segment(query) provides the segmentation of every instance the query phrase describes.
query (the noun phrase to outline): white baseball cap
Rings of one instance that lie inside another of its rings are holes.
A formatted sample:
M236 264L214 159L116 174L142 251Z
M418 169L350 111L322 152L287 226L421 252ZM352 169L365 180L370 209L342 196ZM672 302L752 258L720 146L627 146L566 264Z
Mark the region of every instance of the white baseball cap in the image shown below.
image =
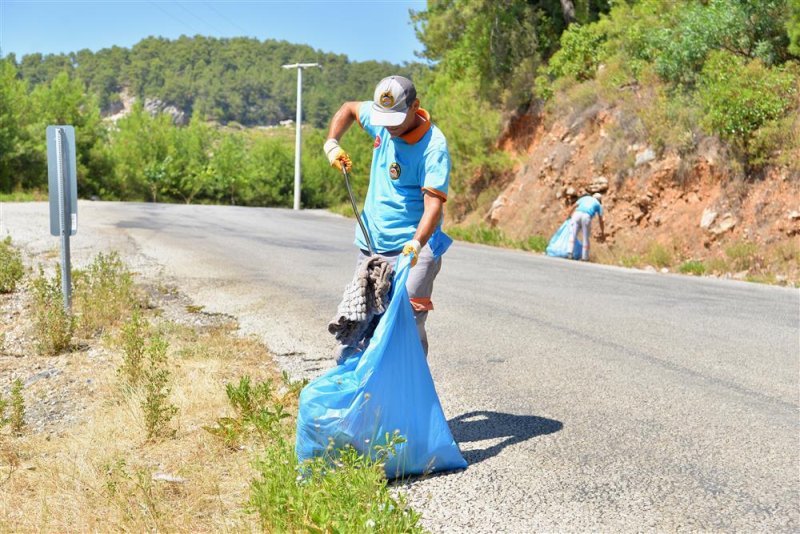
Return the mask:
M405 77L393 75L383 79L377 84L374 95L370 119L372 124L378 126L398 126L405 120L409 107L416 101L416 90L412 81Z

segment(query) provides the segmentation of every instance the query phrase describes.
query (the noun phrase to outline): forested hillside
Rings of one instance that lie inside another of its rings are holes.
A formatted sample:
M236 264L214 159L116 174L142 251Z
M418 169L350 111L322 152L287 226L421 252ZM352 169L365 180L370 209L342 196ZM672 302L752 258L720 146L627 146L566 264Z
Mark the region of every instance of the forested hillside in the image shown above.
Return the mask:
M318 62L323 69L310 69L305 72L304 113L307 121L318 127L324 126L334 110L346 99L369 97L374 84L373 79L393 73L412 74L413 66L399 66L377 61L352 62L344 55L321 52L305 45L273 40L260 41L252 38L221 39L201 36L183 37L175 40L153 37L143 39L131 48L111 47L94 53L88 50L65 54L30 54L18 59L10 55L5 59L16 66L19 77L33 88L51 83L62 71L83 82L87 92L96 96L102 112L113 109L123 88L139 99L158 99L166 105L173 105L190 117L195 111L205 119L223 123L236 122L247 126L276 124L281 120L295 117L296 71L281 69L282 64L301 62Z

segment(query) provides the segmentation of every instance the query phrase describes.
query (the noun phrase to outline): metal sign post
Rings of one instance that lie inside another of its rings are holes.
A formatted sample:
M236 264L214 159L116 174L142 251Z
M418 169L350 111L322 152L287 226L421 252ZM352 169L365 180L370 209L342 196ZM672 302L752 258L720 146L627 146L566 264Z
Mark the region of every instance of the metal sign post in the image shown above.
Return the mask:
M71 307L71 289L70 236L75 235L77 231L77 184L75 138L74 128L70 126L48 126L46 132L47 139L49 202L50 208L50 230L52 235L61 237L61 260L62 290L64 298L64 306L68 311Z
M301 132L302 110L302 69L321 66L316 63L297 63L282 65L282 67L286 69L296 68L298 76L297 81L297 99L296 122L295 166L294 197L293 210L300 210L301 188Z

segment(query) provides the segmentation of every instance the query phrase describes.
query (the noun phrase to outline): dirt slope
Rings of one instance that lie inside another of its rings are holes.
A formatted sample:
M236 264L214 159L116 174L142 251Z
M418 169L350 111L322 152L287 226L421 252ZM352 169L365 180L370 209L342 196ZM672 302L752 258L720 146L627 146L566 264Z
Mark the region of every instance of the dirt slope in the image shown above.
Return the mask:
M569 206L582 193L603 192L607 239L605 243L593 242L593 261L631 266L677 269L688 260L702 261L707 274L782 283L800 282L800 176L786 169L773 168L757 179L735 178L724 146L713 138L700 139L691 154L659 153L623 132L630 131L631 117L612 106L594 105L576 115L547 123L536 109L509 121L500 145L519 162L509 183L488 209L472 215L467 222L477 222L481 219L519 239L538 234L549 238L565 217ZM593 223L594 236L599 232L598 223Z

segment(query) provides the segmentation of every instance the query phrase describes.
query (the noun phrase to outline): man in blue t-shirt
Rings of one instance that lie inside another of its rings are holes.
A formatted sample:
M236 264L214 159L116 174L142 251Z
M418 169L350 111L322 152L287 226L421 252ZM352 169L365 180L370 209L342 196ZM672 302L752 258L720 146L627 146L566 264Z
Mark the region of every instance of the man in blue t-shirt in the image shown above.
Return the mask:
M449 184L450 158L446 140L441 131L432 123L428 112L421 108L413 82L401 76L388 76L377 84L372 101L344 103L332 118L324 150L332 166L349 170L352 166L350 157L339 145L340 139L355 120L373 139L373 155L370 173L370 182L362 214L362 219L375 253L393 262L400 254L411 255L412 269L407 280L407 287L423 347L427 356L428 346L425 325L428 312L434 308L431 299L434 280L441 267L441 257L431 249L429 241L434 234L440 235L444 203L447 199ZM367 241L362 234L360 226L356 225L355 245L360 249L357 267L369 256Z
M570 244L570 252L569 257L572 258L572 251L574 251L575 240L580 230L582 234L582 249L581 260L588 261L590 244L589 243L591 232L591 219L597 214L600 225L600 240L604 240L604 222L603 218L602 197L601 193L596 193L592 196L586 195L579 198L571 210L569 216L572 221Z

